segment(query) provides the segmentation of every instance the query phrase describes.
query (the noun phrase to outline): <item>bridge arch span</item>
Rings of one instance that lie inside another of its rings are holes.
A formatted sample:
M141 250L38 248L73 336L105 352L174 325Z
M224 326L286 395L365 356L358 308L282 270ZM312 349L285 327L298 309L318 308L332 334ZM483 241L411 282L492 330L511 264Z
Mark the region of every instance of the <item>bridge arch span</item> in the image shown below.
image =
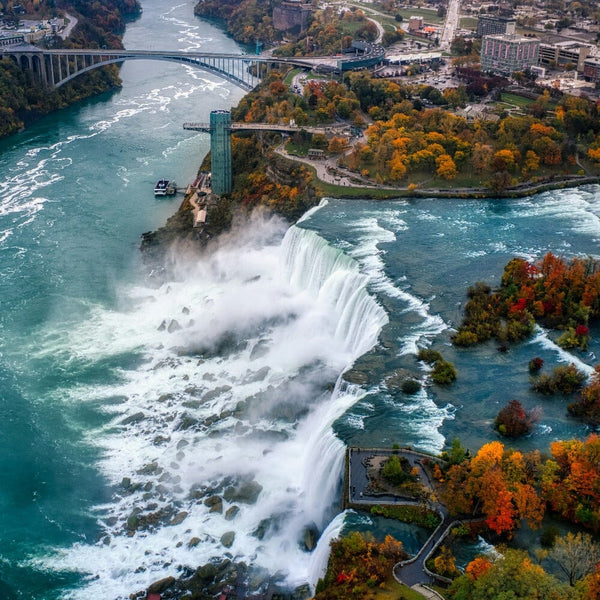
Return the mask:
M178 64L190 66L195 68L215 75L247 91L252 90L261 79L247 72L245 73L246 77L242 77L242 74L231 73L217 65L205 63L196 58L181 56L156 56L132 55L130 56L121 56L108 58L80 68L76 71L71 73L54 84L54 88L58 88L82 74L103 66L124 62L126 60L157 60L169 62L174 62ZM251 62L257 62L247 59L247 67L250 67Z

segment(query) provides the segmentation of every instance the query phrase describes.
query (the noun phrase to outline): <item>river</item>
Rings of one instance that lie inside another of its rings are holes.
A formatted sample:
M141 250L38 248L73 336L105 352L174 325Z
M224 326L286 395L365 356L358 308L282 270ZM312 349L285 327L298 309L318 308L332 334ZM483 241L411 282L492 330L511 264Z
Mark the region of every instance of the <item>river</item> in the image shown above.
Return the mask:
M546 448L552 439L586 435L586 427L566 417L562 398L537 399L528 389L527 361L538 354L550 365L572 360L589 369L590 355L571 356L557 349L547 331L503 354L492 345L458 352L447 343L452 326L459 322L466 288L479 279L497 283L503 266L513 255L539 257L549 250L566 255L598 255L600 194L598 186L548 193L522 200L472 201L431 199L382 202L329 200L290 230L279 218L258 217L223 240L201 259L174 253L170 281L156 282L143 268L138 248L140 233L160 226L176 209L178 200L155 200L151 188L160 176L190 182L208 148L208 136L182 131L184 120L206 121L210 110L234 107L243 92L196 70L164 62L131 61L122 66L123 89L44 118L25 132L0 142L0 299L0 399L3 417L0 427L0 591L8 599L125 598L160 578L225 555L253 566L256 572L275 574L285 586L315 583L326 560L328 541L347 524L382 528L365 517L338 514L343 446L403 444L436 452L457 435L472 449L495 436L490 425L499 409L512 396L543 411L534 434L519 443L521 448ZM241 51L219 28L193 17L193 1L177 3L144 0L142 18L128 25L124 41L127 48ZM416 347L433 345L458 367L458 381L448 388L425 387L415 398L387 388L386 378L400 368L424 377L423 367L415 359ZM410 551L418 546L423 534L400 526L395 531ZM353 364L368 376L364 385L348 384L339 375ZM323 533L315 551L307 553L302 541L308 527Z

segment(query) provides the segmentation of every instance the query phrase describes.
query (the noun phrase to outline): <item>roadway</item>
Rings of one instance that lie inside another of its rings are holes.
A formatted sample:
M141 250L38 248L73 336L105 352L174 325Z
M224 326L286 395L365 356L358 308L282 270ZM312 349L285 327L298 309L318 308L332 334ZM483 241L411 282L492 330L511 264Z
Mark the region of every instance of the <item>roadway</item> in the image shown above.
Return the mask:
M63 40L67 38L70 34L73 29L78 23L78 19L66 12L65 11L64 16L68 23L67 25L62 31L58 32L58 36Z
M449 52L452 40L454 39L455 32L458 26L460 4L460 0L449 0L445 23L440 40L440 45L441 49Z

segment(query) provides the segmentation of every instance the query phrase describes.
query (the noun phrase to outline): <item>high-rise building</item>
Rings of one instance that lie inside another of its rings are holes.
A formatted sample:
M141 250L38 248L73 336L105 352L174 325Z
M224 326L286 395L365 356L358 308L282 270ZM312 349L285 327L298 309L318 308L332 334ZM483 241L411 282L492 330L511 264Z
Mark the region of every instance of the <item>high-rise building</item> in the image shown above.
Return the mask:
M510 75L517 71L522 71L538 63L540 40L520 36L515 34L508 35L489 35L483 37L481 52L481 69L485 72L491 72L504 75Z
M516 21L511 18L502 17L491 15L479 15L478 20L476 34L477 37L482 37L486 35L505 34L514 34L516 25Z
M211 170L212 192L218 195L230 193L232 189L231 144L231 115L229 111L223 110L216 110L210 112L211 152Z

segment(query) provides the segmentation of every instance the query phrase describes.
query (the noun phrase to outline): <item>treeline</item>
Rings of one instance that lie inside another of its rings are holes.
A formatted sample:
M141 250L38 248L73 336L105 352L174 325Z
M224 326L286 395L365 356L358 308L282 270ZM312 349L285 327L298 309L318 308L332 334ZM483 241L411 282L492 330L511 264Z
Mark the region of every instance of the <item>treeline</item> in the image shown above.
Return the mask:
M283 216L290 221L295 221L318 201L311 172L303 165L290 161L271 152L269 144L262 141L255 135L247 134L243 136L232 136L232 156L233 188L230 198L234 206L240 206L248 211L261 205Z
M585 440L570 440L553 442L550 447L551 456L544 460L538 451L525 453L505 448L503 444L496 441L485 444L472 459L466 454L462 460L443 468L434 466L434 474L441 485L441 496L450 513L455 516L482 516L490 530L496 534L510 536L525 521L534 529L540 526L544 514L548 512L596 533L600 532L600 437L594 433Z
M433 173L438 180L450 181L462 177L467 185L472 180L482 181L497 193L524 180L535 181L535 177L552 175L557 172L574 173L581 169L578 162L586 156L600 164L600 122L597 105L587 99L564 95L550 111L551 100L549 94L543 93L530 107L530 114L522 116L499 115L494 119L481 118L471 121L445 109L442 105L455 109L466 104L469 99L466 87L449 88L441 92L427 86L405 86L392 82L373 79L368 73L350 74L346 80L360 102L362 109L376 121L367 131L367 143L356 145L348 161L349 167L381 182L390 183L430 180ZM593 170L594 166L588 162L588 168Z
M75 79L57 90L45 90L40 84L30 81L27 77L11 60L0 60L0 136L9 135L21 129L28 123L41 116L85 98L95 95L119 85L118 68L114 65L94 70ZM38 7L39 12L49 15L65 10L78 18L78 23L69 39L64 41L58 40L55 47L77 48L82 47L122 47L119 35L124 31L126 18L139 14L140 8L136 0L101 0L91 3L84 0L74 0L57 4L50 0L39 0Z
M585 347L589 338L589 322L597 319L600 315L600 264L593 259L574 258L569 262L548 252L538 263L531 263L521 258L514 258L505 266L500 287L494 291L484 283L479 283L469 289L464 319L453 338L453 343L460 346L466 346L486 341L493 338L499 341L516 341L526 338L532 333L535 322L564 332L557 341L564 348Z
M352 532L347 536L331 542L331 551L326 574L317 584L315 592L314 600L369 600L377 597L377 592L389 578L394 564L408 557L403 548L402 543L395 540L390 536L386 536L384 542L379 543L367 538L356 532Z
M246 44L253 44L258 42L265 44L278 39L278 35L273 26L272 22L273 0L202 0L194 7L194 13L201 17L224 20L227 26L228 31L236 41Z

